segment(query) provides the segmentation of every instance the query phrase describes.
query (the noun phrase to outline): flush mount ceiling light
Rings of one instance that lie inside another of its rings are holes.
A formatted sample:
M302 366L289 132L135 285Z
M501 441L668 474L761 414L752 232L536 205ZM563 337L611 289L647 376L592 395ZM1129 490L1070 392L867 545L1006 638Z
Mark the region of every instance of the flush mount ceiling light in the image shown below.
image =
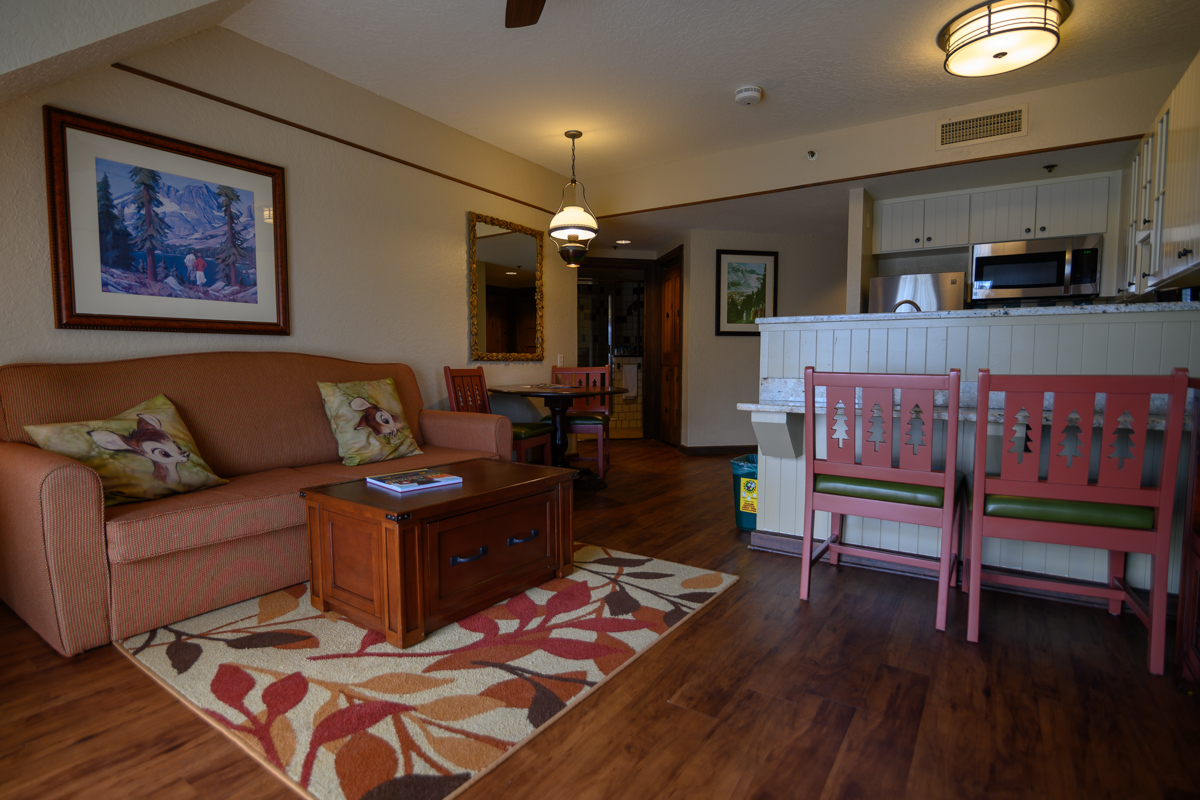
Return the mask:
M1058 46L1060 26L1073 9L1070 0L998 0L973 7L947 23L938 35L938 44L947 53L944 65L946 71L956 76L975 77L993 75L1015 70L1033 63L1050 54Z
M563 134L572 140L571 180L564 188L560 207L550 222L549 235L556 244L561 258L569 267L577 267L585 256L591 241L598 233L598 223L586 201L583 185L575 179L575 141L583 135L578 130L569 130Z
M632 243L631 240L625 239L620 239L616 241L616 244L621 245L627 245Z

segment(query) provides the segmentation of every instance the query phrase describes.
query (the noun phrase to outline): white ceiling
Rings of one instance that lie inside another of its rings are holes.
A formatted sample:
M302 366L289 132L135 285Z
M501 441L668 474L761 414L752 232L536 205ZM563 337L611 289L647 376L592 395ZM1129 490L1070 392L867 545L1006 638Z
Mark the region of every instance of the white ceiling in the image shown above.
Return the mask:
M230 29L559 173L569 172L569 144L561 134L568 128L582 129L578 170L581 178L888 119L1082 80L1191 60L1200 42L1199 0L1077 0L1057 51L1042 62L1009 74L979 80L946 75L935 39L941 26L975 0L548 0L538 25L509 31L503 27L505 0L254 0L223 23ZM735 106L733 90L749 82L765 87L765 99L758 106Z

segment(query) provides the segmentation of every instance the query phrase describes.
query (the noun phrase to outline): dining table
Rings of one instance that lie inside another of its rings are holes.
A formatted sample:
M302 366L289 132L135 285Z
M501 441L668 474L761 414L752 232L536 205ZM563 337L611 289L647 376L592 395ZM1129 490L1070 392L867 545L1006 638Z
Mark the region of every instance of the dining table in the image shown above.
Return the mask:
M557 467L570 468L565 455L568 447L567 428L567 412L577 400L592 397L625 394L627 389L608 386L596 386L553 384L488 386L489 392L541 399L550 412L552 428L551 441L551 464ZM589 484L588 488L604 488L604 481L598 479L588 469L580 469L580 480Z

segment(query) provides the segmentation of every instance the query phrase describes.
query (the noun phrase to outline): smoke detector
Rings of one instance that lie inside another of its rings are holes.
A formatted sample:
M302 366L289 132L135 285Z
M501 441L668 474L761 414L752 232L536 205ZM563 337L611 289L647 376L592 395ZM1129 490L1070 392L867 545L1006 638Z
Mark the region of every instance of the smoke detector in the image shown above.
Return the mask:
M735 91L735 103L743 105L754 105L761 101L763 93L762 87L752 85L739 88Z

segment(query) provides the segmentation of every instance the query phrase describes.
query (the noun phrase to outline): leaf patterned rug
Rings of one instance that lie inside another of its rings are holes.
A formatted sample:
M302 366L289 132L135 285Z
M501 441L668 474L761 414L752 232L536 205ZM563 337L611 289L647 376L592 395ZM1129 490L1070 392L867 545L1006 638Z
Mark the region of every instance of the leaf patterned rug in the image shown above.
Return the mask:
M735 582L734 576L577 543L574 575L551 581L431 634L423 643L401 650L386 643L382 634L364 628L334 612L320 613L310 606L307 583L295 586L114 643L119 649L278 774L317 800L434 800L451 797L504 758L589 691L607 679Z

